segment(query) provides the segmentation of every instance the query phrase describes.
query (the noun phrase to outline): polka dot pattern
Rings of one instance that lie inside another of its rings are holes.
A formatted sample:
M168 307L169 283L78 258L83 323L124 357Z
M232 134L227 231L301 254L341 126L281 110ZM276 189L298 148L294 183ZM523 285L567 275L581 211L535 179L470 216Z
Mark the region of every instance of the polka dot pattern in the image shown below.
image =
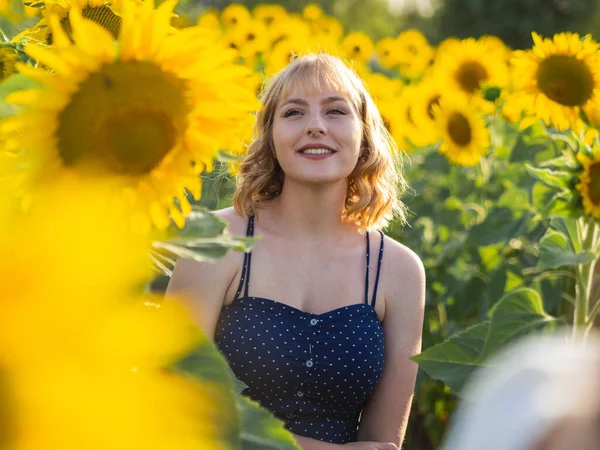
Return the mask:
M242 393L257 401L285 423L287 429L296 434L332 443L342 444L355 441L361 412L382 374L384 358L384 337L383 328L372 305L367 302L343 307L321 314L305 312L286 304L265 298L248 296L247 288L251 262L247 257L244 266L246 285L245 295L222 309L214 340L227 359L236 376L249 387ZM383 235L378 267L380 269L383 252ZM249 235L253 232L249 225Z

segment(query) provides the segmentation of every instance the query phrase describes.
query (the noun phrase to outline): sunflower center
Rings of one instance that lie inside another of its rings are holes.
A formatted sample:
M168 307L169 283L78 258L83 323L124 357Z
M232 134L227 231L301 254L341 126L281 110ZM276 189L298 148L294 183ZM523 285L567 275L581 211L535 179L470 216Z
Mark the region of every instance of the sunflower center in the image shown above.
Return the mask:
M86 164L117 174L133 176L147 174L157 167L182 138L187 124L187 116L190 110L185 98L186 87L184 82L149 62L125 62L106 64L82 82L68 104L59 114L57 135L59 155L66 166Z
M427 113L431 120L435 119L434 112L434 107L438 105L439 105L440 100L441 96L439 95L435 95L429 99L429 101L427 105Z
M483 65L476 61L468 61L462 64L461 64L456 74L456 78L461 88L467 93L471 94L480 89L482 83L488 79L488 73Z
M115 39L117 39L120 31L122 19L112 11L109 6L101 6L99 7L87 7L82 10L82 16L100 25L109 31ZM60 22L64 30L72 40L72 30L68 16L65 16ZM48 37L49 44L52 44L52 36L51 33Z
M453 142L460 146L467 146L471 141L472 137L472 133L470 125L468 119L459 113L455 112L449 118L447 124L447 131L449 135Z
M564 106L571 107L582 106L592 97L594 88L594 78L592 73L588 66L582 61L574 57L563 55L553 55L541 62L536 73L537 83L540 90L551 100Z
M588 186L589 190L589 196L594 205L600 205L600 162L595 162L590 165L589 170L590 181Z
M360 46L356 45L353 48L353 52L356 53L360 53Z

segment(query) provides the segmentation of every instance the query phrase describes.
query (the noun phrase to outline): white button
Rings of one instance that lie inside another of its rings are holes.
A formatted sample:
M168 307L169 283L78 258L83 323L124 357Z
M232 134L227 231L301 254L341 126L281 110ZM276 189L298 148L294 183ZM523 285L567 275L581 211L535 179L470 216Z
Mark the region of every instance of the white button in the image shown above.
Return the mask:
M298 391L296 395L299 397L303 397L304 395L305 394L301 391Z
M314 326L315 325L318 323L318 320L313 318L310 322L310 324Z
M309 361L305 361L307 362L305 363L307 367L312 367L313 365L313 361L311 360L307 360Z

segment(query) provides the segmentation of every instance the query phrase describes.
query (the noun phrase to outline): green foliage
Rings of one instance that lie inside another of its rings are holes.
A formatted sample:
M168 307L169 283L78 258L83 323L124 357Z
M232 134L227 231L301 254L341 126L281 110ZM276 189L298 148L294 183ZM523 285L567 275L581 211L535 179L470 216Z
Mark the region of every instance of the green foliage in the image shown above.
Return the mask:
M581 264L586 264L590 263L596 259L597 255L590 251L585 251L576 253L573 244L565 234L550 229L544 236L540 242L541 255L536 268L541 271L568 266L577 266Z
M499 37L510 46L515 49L532 47L531 32L535 31L545 36L551 36L555 33L567 30L582 32L588 32L591 28L592 23L590 19L598 10L598 2L594 0L562 0L558 1L536 0L508 0L500 1L478 0L444 0L432 23L431 34L438 41L450 36L464 38L472 36L477 37L488 34L495 35Z
M434 378L442 381L455 392L459 392L468 378L474 370L480 366L478 358L484 346L490 322L486 321L458 332L447 340L426 350L413 358L428 374Z
M17 91L38 87L38 84L34 81L20 74L15 74L0 83L0 119L15 114L17 111L17 106L6 104L5 101L6 97L10 94Z
M241 236L232 236L225 229L226 223L203 207L195 205L193 210L187 218L184 228L175 232L167 241L153 241L154 250L151 255L157 269L166 275L170 276L176 257L180 257L202 261L216 261L232 250L244 252L250 249L256 238Z
M541 297L536 291L526 288L521 288L505 294L490 311L490 318L478 324L460 331L438 345L432 346L413 358L431 377L442 381L456 393L460 391L474 370L486 364L486 360L494 353L511 341L530 333L544 331L552 331L562 322L558 319L552 317L545 313Z
M479 356L480 361L484 361L510 341L537 331L552 331L562 322L545 313L542 298L537 291L527 288L521 288L506 294L491 310L490 324L486 337L485 344Z
M219 412L222 416L219 421L222 431L221 438L226 448L234 450L300 450L294 438L284 427L283 423L266 410L240 393L246 386L236 378L224 358L211 340L206 339L197 349L175 365L174 369L199 379L202 382L210 385L212 395L219 405Z

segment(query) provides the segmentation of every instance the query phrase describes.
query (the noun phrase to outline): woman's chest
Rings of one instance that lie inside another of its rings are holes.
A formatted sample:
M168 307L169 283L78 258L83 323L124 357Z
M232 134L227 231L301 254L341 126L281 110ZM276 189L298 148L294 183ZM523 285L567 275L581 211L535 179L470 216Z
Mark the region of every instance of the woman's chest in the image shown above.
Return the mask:
M298 309L318 314L344 306L365 302L365 287L367 279L367 266L364 254L357 252L329 252L325 250L297 251L288 247L276 248L272 246L264 249L259 248L253 252L251 274L249 288L250 295L280 300Z
M253 392L274 390L293 393L303 389L312 392L324 389L339 394L339 398L345 398L349 395L356 395L361 398L369 393L380 378L383 367L384 341L383 330L374 313L368 305L357 305L320 315L305 314L292 308L263 299L250 298L238 300L239 304L224 309L217 328L216 341L221 351L227 358L234 372Z

